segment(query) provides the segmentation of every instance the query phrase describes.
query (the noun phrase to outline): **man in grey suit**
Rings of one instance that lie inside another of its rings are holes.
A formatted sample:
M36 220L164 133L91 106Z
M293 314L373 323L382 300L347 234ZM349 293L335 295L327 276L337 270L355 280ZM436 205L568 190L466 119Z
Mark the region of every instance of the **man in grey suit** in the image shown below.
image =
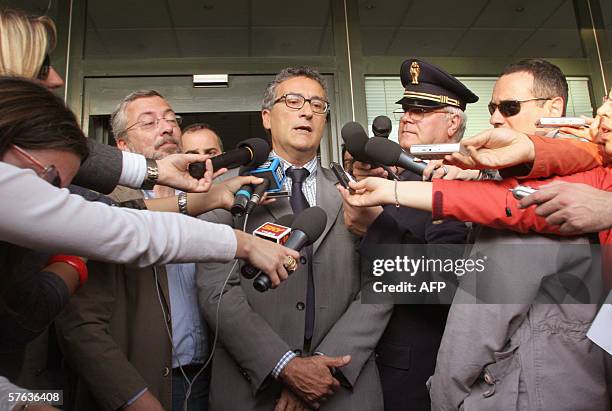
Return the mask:
M241 277L237 268L231 264L200 264L196 270L200 305L204 316L214 330L216 326L218 338L213 365L209 404L214 410L273 410L317 408L352 410L381 410L383 406L379 379L374 360L374 349L390 317L392 306L361 304L359 265L358 256L355 249L357 238L347 231L343 219L341 198L336 188L334 175L319 163L316 154L325 130L329 108L325 82L321 75L308 67L283 69L266 89L262 105L263 126L270 132L274 156L281 158L287 177L286 187L292 190L292 199L279 199L271 204L257 207L249 218L245 231L251 231L263 223L314 205L323 208L327 215L326 228L310 250L303 250L299 267L282 287L262 294L253 288L252 282ZM238 225L227 212L214 211L206 217L215 221Z

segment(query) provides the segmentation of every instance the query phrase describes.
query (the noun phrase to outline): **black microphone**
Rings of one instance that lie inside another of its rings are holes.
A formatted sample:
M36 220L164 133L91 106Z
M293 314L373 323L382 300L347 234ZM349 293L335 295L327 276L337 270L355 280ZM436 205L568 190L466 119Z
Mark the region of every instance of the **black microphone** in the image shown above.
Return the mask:
M365 152L365 146L369 139L363 127L358 122L348 122L341 128L341 136L345 143L345 147L355 160L362 162L370 163L372 161Z
M373 137L367 142L365 149L366 153L376 162L390 166L398 166L411 171L417 174L422 175L427 165L427 163L415 161L414 157L408 154L402 149L400 145L392 141L382 137Z
M287 214L282 216L277 219L277 224L287 227L292 227L293 223L295 219L295 215L293 214Z
M242 165L250 167L256 167L266 161L271 150L268 142L260 138L252 138L239 142L236 149L226 152L211 159L214 171L222 168L235 168ZM205 170L205 163L201 162L197 162L189 165L189 172L192 177L199 179L203 177Z
M324 210L318 206L314 206L306 209L296 216L291 228L292 230L288 240L283 246L294 250L299 251L304 247L313 244L321 235L325 228L327 220L327 216ZM262 272L253 282L253 286L257 291L264 292L271 288L272 284L268 275Z
M341 130L341 135L345 143L345 146L354 159L361 162L372 164L376 162L365 152L365 147L369 140L370 140L362 126L356 122L347 122ZM395 180L399 180L399 178L388 166L383 164L382 167L388 174L391 179ZM374 164L377 168L380 165Z
M388 138L391 132L392 128L392 124L390 118L383 115L381 115L376 117L373 121L372 125L372 129L374 136L379 137Z
M246 264L241 267L241 272L243 276L247 279L252 279L262 271L250 264ZM295 217L293 214L288 214L280 217L274 224L289 228L291 227ZM260 227L253 232L254 236L258 236L258 230L262 228ZM277 242L268 236L262 238Z
M252 184L244 184L235 194L235 199L230 211L233 216L240 216L244 214L247 204L253 193L254 188ZM241 166L239 172L239 176L246 176L250 174L251 169L245 166Z

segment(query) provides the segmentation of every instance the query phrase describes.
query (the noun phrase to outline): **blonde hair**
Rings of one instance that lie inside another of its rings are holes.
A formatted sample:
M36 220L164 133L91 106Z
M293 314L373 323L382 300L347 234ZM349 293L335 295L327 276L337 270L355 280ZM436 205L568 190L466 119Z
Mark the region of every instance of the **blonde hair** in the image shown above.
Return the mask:
M29 16L23 12L12 9L0 9L0 75L19 76L29 78L36 78L45 58L46 54L50 53L56 46L56 26L48 16Z

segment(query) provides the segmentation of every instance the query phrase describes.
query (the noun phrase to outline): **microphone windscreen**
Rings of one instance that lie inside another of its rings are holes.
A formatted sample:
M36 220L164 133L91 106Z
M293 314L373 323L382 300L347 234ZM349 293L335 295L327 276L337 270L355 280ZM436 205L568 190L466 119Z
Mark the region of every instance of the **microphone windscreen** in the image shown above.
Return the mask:
M238 148L249 147L253 152L253 156L251 161L244 166L256 167L264 163L268 158L269 154L271 150L268 142L263 139L259 138L252 138L245 140L238 144Z
M324 230L327 222L327 216L325 212L322 208L315 206L306 209L296 216L291 227L293 231L301 231L305 233L308 239L307 246L313 243L317 240Z
M365 151L365 146L369 139L367 134L361 125L356 122L348 122L341 128L341 136L345 143L347 151L352 155L355 160L363 162L371 162Z
M375 136L384 137L388 137L392 129L392 124L390 118L386 116L382 115L376 117L373 121L372 126L372 130Z
M295 218L295 214L287 214L278 218L276 222L278 224L287 227L292 227L293 222Z
M365 146L365 151L372 160L378 163L390 166L398 165L396 164L403 150L400 145L386 138L380 137L372 137Z

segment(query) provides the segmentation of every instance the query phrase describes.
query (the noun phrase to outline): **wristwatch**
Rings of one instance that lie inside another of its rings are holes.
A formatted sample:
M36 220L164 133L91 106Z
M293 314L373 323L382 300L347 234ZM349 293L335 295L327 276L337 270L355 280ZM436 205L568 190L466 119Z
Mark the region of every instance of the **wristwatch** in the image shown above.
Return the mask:
M158 166L156 161L152 159L146 159L147 169L147 173L145 178L140 188L147 190L151 190L157 182L159 175Z

